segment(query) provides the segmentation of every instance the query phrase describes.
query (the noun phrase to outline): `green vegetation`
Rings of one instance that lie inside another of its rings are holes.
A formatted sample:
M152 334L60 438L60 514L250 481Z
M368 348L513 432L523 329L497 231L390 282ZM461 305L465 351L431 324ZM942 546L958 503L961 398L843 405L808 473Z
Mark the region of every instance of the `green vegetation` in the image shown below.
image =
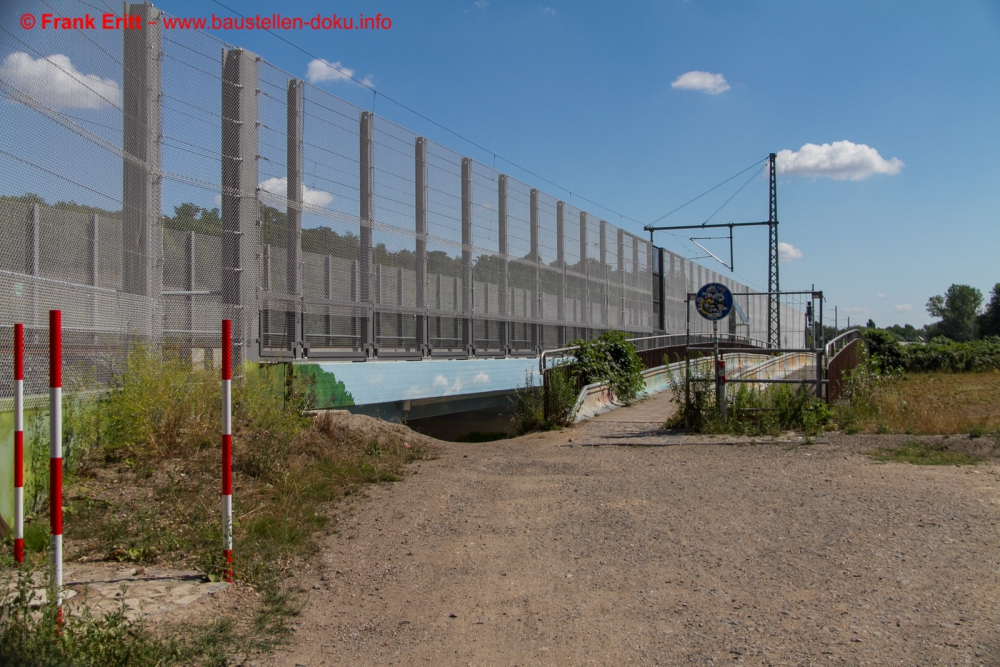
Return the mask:
M635 402L646 389L642 374L643 365L634 348L621 331L610 331L591 341L577 340L569 344L576 347L574 360L545 370L544 387L535 387L533 373L526 374L524 385L515 392L514 402L515 408L514 427L517 434L569 425L575 417L574 409L580 388L589 384L607 384L610 392L618 403L627 406Z
M905 346L905 366L908 371L917 372L939 371L960 372L981 372L989 370L1000 370L1000 336L992 336L982 339L959 343L941 337L932 339L928 344Z
M53 601L36 600L29 571L22 570L0 582L9 593L0 602L0 663L8 667L69 666L134 667L184 665L200 665L221 667L229 663L227 652L233 643L232 622L224 621L209 624L189 634L187 641L159 636L151 631L143 620L130 620L123 600L121 607L101 616L93 616L85 606L76 611L71 607L63 609L63 623L60 628L56 622L58 611Z
M905 462L918 465L974 465L983 459L979 457L949 451L945 445L928 443L913 442L896 449L890 449L884 448L876 450L868 455L876 461L890 461Z
M192 369L183 358L134 345L111 389L87 404L71 402L64 415L67 443L65 499L66 558L196 566L213 579L223 574L219 505L221 400L217 372ZM137 653L118 662L71 657L65 661L17 662L20 653L0 654L0 664L186 664L202 662L219 651L244 655L281 641L298 606L280 583L314 547L313 536L327 527L333 504L366 484L400 480L405 463L432 455L397 435L363 436L340 428L329 414L310 419L302 414L312 401L310 377L287 375L283 366L245 367L245 380L233 384L235 577L255 588L261 597L253 618L229 630L228 638L212 641L213 650L198 648L201 637L220 628L203 627L167 642L151 635L142 624L112 617L93 619L82 612L77 632L87 636L107 631ZM44 499L37 513L29 518L26 532L29 567L42 567L48 543ZM23 624L33 619L10 611L0 618L0 636L24 636ZM66 652L78 641L71 621L68 626Z
M983 299L982 293L976 288L966 285L952 284L944 295L933 295L927 302L927 311L932 316L942 320L928 327L929 337L944 336L954 341L961 342L973 340L977 337L977 318Z
M679 409L667 424L668 428L686 427L691 432L700 433L744 435L752 436L779 435L784 431L801 429L808 435L815 435L831 422L831 414L825 402L817 400L812 393L812 386L776 384L757 389L746 383L730 387L726 397L727 419L722 421L716 400L714 380L704 375L692 376L690 384L691 409L686 408L684 383L679 383L674 389L674 402L679 404Z
M631 405L645 390L645 384L642 377L643 365L634 348L626 339L625 334L619 331L608 331L596 339L589 341L577 340L570 344L577 347L573 364L573 373L584 385L596 383L607 383L611 392L619 404L626 406Z
M545 420L545 404L543 387L535 385L533 372L526 372L523 385L515 390L513 399L514 407L514 432L519 435L540 430L550 430L556 426Z

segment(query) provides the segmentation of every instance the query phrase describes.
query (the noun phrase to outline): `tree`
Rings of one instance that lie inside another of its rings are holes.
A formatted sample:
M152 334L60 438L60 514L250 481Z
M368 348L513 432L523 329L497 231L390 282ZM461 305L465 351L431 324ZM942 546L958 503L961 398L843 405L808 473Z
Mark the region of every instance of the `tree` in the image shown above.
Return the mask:
M959 342L974 340L977 336L977 318L983 299L982 293L976 288L966 285L952 284L944 295L931 296L927 304L927 311L931 316L941 318L941 321L930 325L929 332L932 336L944 336Z
M1000 282L993 287L991 298L984 312L978 317L979 333L980 337L993 336L1000 336Z

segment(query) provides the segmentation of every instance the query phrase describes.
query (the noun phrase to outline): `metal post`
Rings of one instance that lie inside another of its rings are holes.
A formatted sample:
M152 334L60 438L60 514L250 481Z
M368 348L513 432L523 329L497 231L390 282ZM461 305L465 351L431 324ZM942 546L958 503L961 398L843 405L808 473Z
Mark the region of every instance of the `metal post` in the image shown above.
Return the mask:
M359 301L366 311L360 319L360 343L367 356L372 357L377 354L374 326L375 310L371 294L373 229L374 213L374 143L373 114L363 110L360 117L360 234L359 263Z
M609 322L608 295L608 275L607 258L606 233L607 221L601 220L599 225L600 233L599 258L600 258L600 273L602 280L600 284L601 288L600 300L601 312L601 318L600 327L604 329L610 328Z
M822 292L814 293L813 296L818 298L819 317L818 326L818 336L814 337L814 341L818 341L816 357L816 398L822 400L823 398L823 385L824 365L825 343L825 336L823 330L823 297Z
M660 273L659 279L660 301L660 310L658 320L658 329L665 332L666 328L666 275L667 271L664 262L664 249L660 248L656 248L659 257Z
M227 318L233 322L234 364L238 370L246 359L258 360L256 342L259 338L258 326L257 273L256 255L258 246L258 170L257 165L258 145L257 110L258 56L241 49L224 50L222 90L222 233L222 298Z
M36 203L31 207L26 224L26 273L36 278L40 276L40 206ZM31 322L30 326L35 327L39 326L38 301L39 285L38 281L31 281L30 289L31 293Z
M777 194L776 189L776 154L772 152L769 156L769 216L768 220L769 238L768 321L768 336L767 341L769 348L781 348L781 333L779 263L778 240Z
M542 316L540 299L539 280L539 264L538 201L539 191L531 188L530 195L530 213L529 217L530 231L531 290L530 295L531 300L530 311L532 338L532 346L536 351L541 348L542 341L540 320Z
M501 319L499 331L500 347L506 357L510 352L510 310L508 302L509 281L508 276L509 271L508 262L509 255L508 242L508 190L507 175L501 173L498 178L498 226L499 244L498 251L500 256L499 260L498 295L498 308Z
M326 255L324 262L324 298L328 301L333 300L333 283L334 279L333 258L331 255ZM333 347L333 341L332 341L334 329L333 322L333 316L329 302L325 307L324 340L324 347Z
M618 227L617 234L617 262L618 266L616 274L616 279L618 283L618 291L619 295L618 302L618 328L622 330L626 330L625 311L625 273L624 230Z
M720 411L723 410L722 405L722 400L721 385L719 375L719 366L720 360L719 349L718 326L718 320L712 320L713 344L713 368L715 379L715 386L716 402L719 407Z
M23 529L24 525L24 448L23 415L24 345L24 330L23 323L15 323L14 328L14 464L14 557L16 563L23 563L24 559Z
M161 174L161 122L162 38L159 18L162 13L151 4L127 4L125 10L128 15L140 17L143 29L123 31L123 62L127 63L123 70L122 107L123 137L123 292L149 298L149 322L143 321L142 333L158 341L162 327L161 304L162 268L162 246L160 214L162 193Z
M185 288L189 293L186 297L186 328L188 332L187 341L188 346L193 348L194 342L194 334L195 316L194 312L195 306L195 296L190 293L194 291L196 282L195 267L196 256L195 239L195 231L188 231L186 235L185 252L185 280L184 284Z
M303 356L304 348L301 275L302 265L301 230L304 188L303 183L303 80L292 79L287 82L286 164L287 174L286 199L287 203L286 230L286 256L287 290L289 301L286 305L286 330L292 331L291 351L294 359Z
M686 313L685 354L685 427L690 427L690 412L691 408L690 391L690 376L691 372L690 365L690 353L689 349L690 345L690 302L691 294L686 292L685 301Z
M63 475L62 436L61 374L62 370L62 343L61 310L50 310L49 316L50 402L50 452L49 505L53 578L53 594L58 611L57 623L61 626L62 622L63 582L63 498L62 479Z
M472 277L472 247L473 243L472 226L473 208L472 185L473 176L472 171L472 159L463 157L462 162L461 201L462 248L462 264L461 309L465 329L464 336L464 346L467 353L471 356L475 355L474 332L474 313Z
M556 232L558 281L557 296L557 318L559 323L557 344L560 348L566 345L566 311L565 307L566 293L565 235L564 216L565 203L558 200L557 205Z
M90 215L88 234L88 251L89 259L88 274L89 284L94 287L98 286L99 238L99 218L97 214ZM99 319L99 308L98 295L96 291L91 294L91 313L92 343L96 345L98 341L97 331Z
M223 319L221 338L222 361L221 368L222 402L222 473L221 477L223 558L226 580L231 583L233 578L232 557L233 544L232 539L233 532L232 505L232 439L231 420L232 404L231 381L231 351L233 347L231 337L231 322Z
M270 319L270 302L268 293L271 291L271 263L272 253L270 244L264 244L262 254L262 290L265 294L265 301L262 308L262 314L259 334L263 345L270 346L271 344L270 336L271 332Z
M427 236L428 232L427 219L428 208L427 191L427 140L422 137L416 137L415 142L415 254L416 306L418 313L416 320L416 328L417 344L422 356L430 356L431 350L427 312Z
M582 282L580 291L581 311L581 323L584 328L588 328L591 317L589 298L589 266L587 238L587 214L581 210L580 215L580 272L582 275ZM590 338L585 333L584 338Z

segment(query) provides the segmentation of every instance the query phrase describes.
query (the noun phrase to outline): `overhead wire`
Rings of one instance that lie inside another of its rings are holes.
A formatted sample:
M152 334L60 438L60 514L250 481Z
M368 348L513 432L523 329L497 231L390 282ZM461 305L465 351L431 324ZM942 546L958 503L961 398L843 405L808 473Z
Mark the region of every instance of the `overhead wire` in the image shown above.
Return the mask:
M383 93L378 92L374 87L362 80L357 79L353 74L330 63L270 29L265 29L266 32L306 55L322 62L356 84L371 91L376 98L379 96L440 129L475 147L494 158L494 163L499 160L535 178L561 190L569 194L571 199L575 194L570 189L552 181L521 165L499 154L438 122L403 103ZM577 198L637 224L643 224L637 220L606 207L596 202L576 194ZM212 0L215 4L246 20L247 16L218 0ZM374 97L372 107L374 111Z
M648 225L653 225L672 215L705 196L733 180L753 168L756 167L768 159L767 156L744 169L713 187L658 218Z

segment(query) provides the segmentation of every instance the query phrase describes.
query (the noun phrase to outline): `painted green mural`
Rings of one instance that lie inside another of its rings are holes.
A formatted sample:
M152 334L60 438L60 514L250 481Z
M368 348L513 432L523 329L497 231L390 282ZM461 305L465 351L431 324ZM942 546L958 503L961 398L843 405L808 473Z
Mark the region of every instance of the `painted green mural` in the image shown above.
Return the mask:
M319 365L311 364L304 364L295 367L297 373L300 377L309 379L314 396L314 407L320 409L351 406L356 405L353 396L348 392L344 383L336 379L334 373L324 370Z

